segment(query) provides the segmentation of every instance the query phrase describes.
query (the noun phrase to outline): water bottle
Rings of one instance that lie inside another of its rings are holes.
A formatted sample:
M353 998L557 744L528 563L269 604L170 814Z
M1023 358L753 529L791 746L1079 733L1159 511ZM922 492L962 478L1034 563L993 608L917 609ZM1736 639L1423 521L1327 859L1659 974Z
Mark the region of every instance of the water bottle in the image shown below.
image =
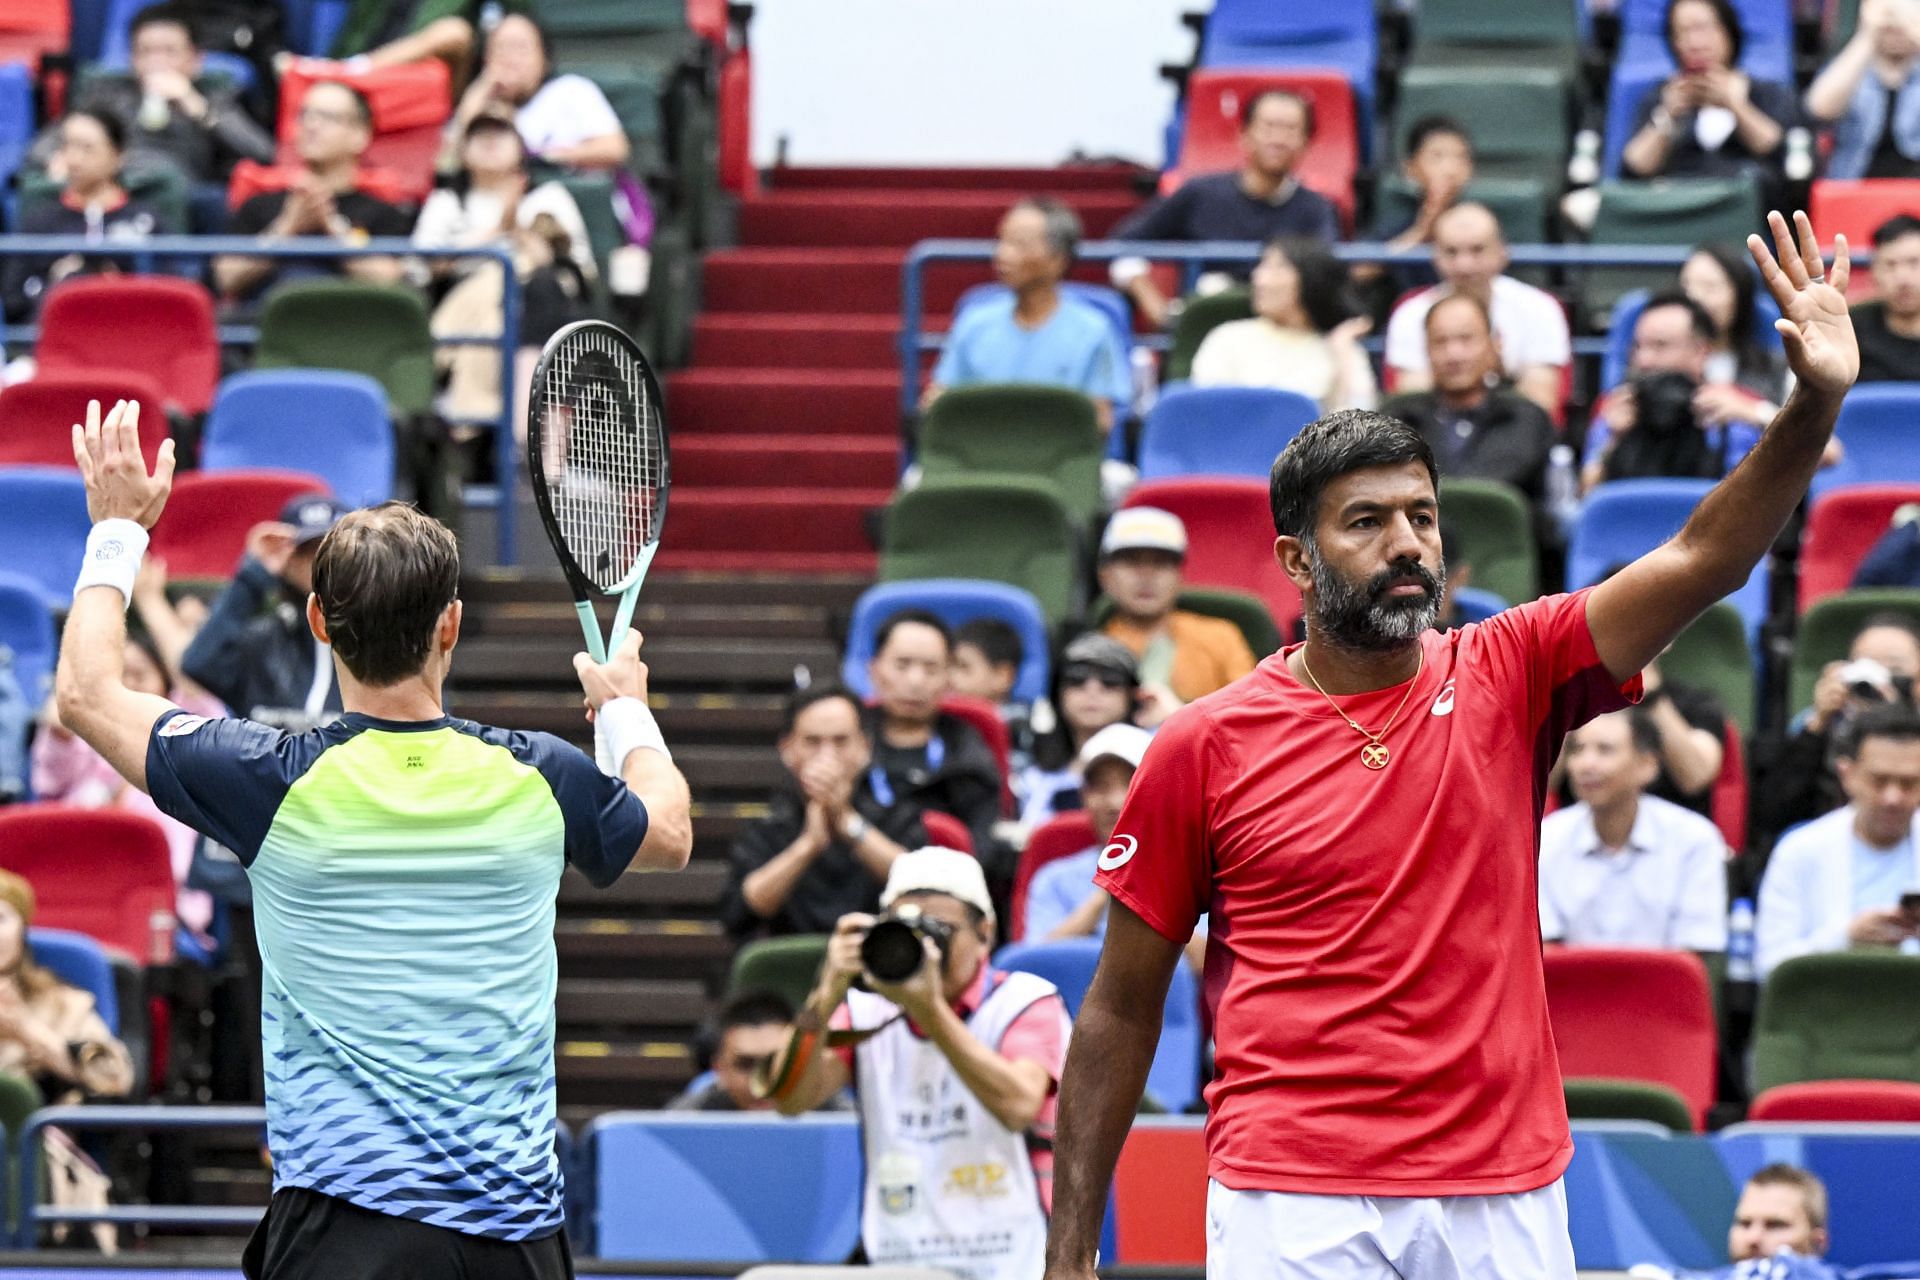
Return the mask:
M1732 903L1729 914L1727 948L1727 980L1731 983L1751 983L1755 981L1755 909L1751 899L1742 896Z
M1786 132L1786 149L1783 167L1784 176L1791 182L1805 182L1812 176L1815 164L1813 136L1806 127L1794 127Z
M1574 152L1569 164L1567 174L1570 185L1577 187L1593 186L1601 177L1601 161L1600 157L1602 141L1599 133L1592 129L1584 129L1577 133L1574 142Z
M1581 500L1574 451L1569 444L1559 443L1550 448L1546 478L1546 494L1548 510L1563 535L1569 535L1579 515Z
M149 132L158 132L166 128L170 115L170 109L167 99L157 93L149 92L143 95L136 117L138 126L143 130Z

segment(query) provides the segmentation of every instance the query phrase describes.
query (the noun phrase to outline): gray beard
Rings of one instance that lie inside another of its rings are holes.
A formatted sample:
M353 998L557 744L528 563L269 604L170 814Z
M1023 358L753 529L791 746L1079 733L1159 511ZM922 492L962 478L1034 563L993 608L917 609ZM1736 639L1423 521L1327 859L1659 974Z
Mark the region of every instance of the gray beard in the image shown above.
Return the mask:
M1402 647L1436 625L1444 596L1445 566L1437 576L1416 560L1397 564L1364 585L1341 576L1320 555L1312 540L1306 543L1315 589L1310 622L1322 639L1341 648L1361 652L1386 652ZM1385 596L1388 590L1412 577L1426 589L1421 596L1401 598Z

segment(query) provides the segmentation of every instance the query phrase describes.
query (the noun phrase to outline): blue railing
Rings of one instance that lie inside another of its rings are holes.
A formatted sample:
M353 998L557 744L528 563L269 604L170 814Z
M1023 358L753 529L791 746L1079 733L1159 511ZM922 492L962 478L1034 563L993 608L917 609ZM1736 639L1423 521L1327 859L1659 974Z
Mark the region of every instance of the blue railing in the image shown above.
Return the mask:
M501 410L496 417L458 421L494 428L497 482L493 489L472 486L465 497L476 505L497 507L498 559L503 566L516 563L514 484L518 463L512 416L515 399L514 369L521 309L521 290L510 251L498 246L425 249L399 237L373 238L355 245L344 245L318 238L265 242L242 236L157 236L138 241L96 241L74 236L0 235L0 258L71 254L128 259L137 273L164 273L169 260L210 258L221 255L309 260L384 256L435 259L483 259L498 262L503 269L502 326L499 334L460 334L434 339L441 345L499 344L501 351ZM217 334L222 345L250 345L258 341L257 325L221 325ZM38 325L16 325L0 329L8 342L32 342L38 338Z

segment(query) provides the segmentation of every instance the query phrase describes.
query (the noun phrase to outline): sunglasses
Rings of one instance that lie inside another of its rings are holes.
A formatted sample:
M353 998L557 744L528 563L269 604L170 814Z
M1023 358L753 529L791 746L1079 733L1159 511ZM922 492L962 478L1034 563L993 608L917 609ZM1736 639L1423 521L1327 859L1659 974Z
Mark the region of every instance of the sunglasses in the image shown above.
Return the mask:
M1124 689L1131 683L1121 674L1106 668L1089 665L1073 664L1064 668L1062 674L1062 685L1067 688L1076 687L1090 681L1096 682L1108 689Z

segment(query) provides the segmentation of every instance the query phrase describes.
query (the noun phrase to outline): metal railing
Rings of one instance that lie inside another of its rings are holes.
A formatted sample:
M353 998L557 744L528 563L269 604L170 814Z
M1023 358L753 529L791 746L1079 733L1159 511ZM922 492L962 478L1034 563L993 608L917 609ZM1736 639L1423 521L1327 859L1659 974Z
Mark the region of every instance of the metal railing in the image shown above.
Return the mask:
M168 274L171 261L211 259L220 255L301 260L376 257L491 260L500 264L504 275L501 331L496 334L457 334L433 339L439 345L499 345L501 352L501 409L496 417L456 420L463 424L490 426L494 431L497 482L491 489L476 485L466 490L465 499L477 506L497 506L498 561L507 567L516 563L514 478L517 473L517 444L512 420L515 397L514 370L522 303L521 290L510 251L500 246L423 249L400 237L372 238L355 245L344 245L319 238L266 242L243 236L156 236L141 240L92 240L78 236L0 235L0 259L71 254L128 260L140 274ZM224 324L217 328L222 346L252 345L259 340L258 325ZM6 326L0 333L9 342L37 341L38 324Z

